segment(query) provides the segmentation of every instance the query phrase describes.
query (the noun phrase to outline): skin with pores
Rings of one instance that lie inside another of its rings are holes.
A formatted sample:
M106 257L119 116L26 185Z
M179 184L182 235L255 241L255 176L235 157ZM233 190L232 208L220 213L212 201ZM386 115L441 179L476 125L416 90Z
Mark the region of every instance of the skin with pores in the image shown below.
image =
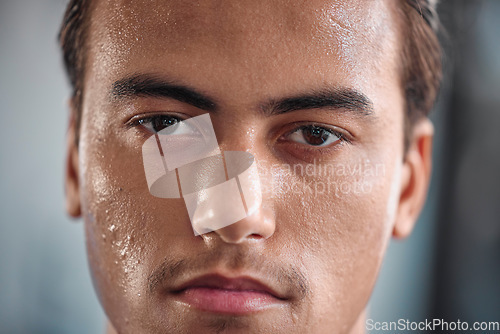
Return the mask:
M364 311L375 281L389 238L393 235L403 237L409 234L423 204L429 179L432 127L426 119L418 122L406 157L403 148L404 101L399 70L401 39L395 1L227 1L127 1L97 0L92 3L85 71L82 123L79 131L71 122L68 140L67 203L69 214L84 217L90 267L97 292L110 321L118 333L362 333L364 325ZM200 236L194 236L183 200L154 198L148 191L141 153L142 144L151 134L142 126L130 126L130 120L153 115L173 115L183 118L195 117L208 111L179 100L152 96L134 96L118 98L112 94L114 82L137 75L188 87L216 102L216 108L210 114L221 151L247 151L253 154L262 172L261 183L273 182L272 191L264 192L262 207L257 213L226 228ZM260 310L239 315L207 312L187 304L171 292L185 281L209 272L228 277L250 276L270 286L283 298ZM370 192L314 193L290 190L289 184L301 185L324 181L325 175L302 175L276 166L313 164L382 165L384 173L333 175L336 184L368 183ZM347 108L318 107L279 113L268 112L274 102L288 98L347 88L360 92L370 100L372 111L369 115ZM311 124L334 129L349 140L338 140L325 148L299 142L290 134L302 126ZM77 130L80 134L79 147L74 146L73 137Z

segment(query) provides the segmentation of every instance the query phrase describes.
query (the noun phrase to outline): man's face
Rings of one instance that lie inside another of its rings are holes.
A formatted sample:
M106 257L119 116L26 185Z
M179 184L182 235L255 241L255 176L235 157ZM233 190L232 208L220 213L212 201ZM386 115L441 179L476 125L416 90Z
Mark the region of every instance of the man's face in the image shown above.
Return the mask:
M77 155L78 197L85 223L89 260L95 287L110 320L119 333L233 333L316 333L349 332L358 324L371 292L388 241L393 230L400 200L403 166L403 100L398 69L400 44L394 1L222 1L100 0L93 3L89 31L79 149ZM195 237L183 199L154 198L148 191L141 148L157 124L173 118L185 119L209 113L221 151L248 151L256 158L263 190L262 206L255 214L223 229ZM211 108L183 96L161 96L157 93L120 95L112 85L131 77L150 83L187 88L214 102Z

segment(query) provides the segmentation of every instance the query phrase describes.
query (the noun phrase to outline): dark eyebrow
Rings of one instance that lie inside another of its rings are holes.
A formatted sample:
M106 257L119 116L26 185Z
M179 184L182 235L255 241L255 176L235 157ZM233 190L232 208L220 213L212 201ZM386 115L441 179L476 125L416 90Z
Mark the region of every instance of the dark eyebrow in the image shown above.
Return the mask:
M139 75L133 75L117 81L113 83L110 95L115 99L139 97L171 98L191 105L207 111L215 111L218 107L213 99L199 92L192 88L183 85L179 85L152 75L141 74Z
M358 116L369 116L373 115L373 102L364 94L354 89L353 88L328 88L307 94L290 97L279 100L274 100L261 105L262 112L267 115L281 114L293 111L322 108L343 109L351 112Z
M358 116L369 116L373 114L373 103L366 95L352 88L336 87L312 91L312 93L304 94L285 98L277 100L270 100L260 105L260 109L264 115L268 116L301 110L325 108L347 110ZM151 74L136 74L119 80L113 83L110 94L112 98L117 99L139 97L171 98L179 101L210 112L216 111L218 107L214 99L190 87L178 84Z

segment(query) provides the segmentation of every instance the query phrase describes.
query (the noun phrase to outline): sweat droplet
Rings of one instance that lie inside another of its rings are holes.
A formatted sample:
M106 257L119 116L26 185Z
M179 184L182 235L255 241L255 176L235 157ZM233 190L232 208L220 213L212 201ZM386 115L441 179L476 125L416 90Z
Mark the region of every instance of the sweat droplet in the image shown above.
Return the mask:
M116 226L114 224L110 226L109 229L110 232L114 232L116 230Z

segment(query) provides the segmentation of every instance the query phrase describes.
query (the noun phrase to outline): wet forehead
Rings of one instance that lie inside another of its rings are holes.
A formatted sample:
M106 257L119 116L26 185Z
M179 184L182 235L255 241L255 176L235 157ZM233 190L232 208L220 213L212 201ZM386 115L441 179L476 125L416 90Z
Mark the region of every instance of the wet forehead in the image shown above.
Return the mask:
M289 85L300 83L305 70L316 75L309 75L311 83L323 81L350 82L372 91L373 85L385 85L381 80L370 82L369 77L381 77L380 73L388 72L387 64L392 64L391 57L395 59L397 41L392 2L380 0L312 0L302 1L280 0L225 1L217 0L189 1L182 0L96 0L92 15L90 46L95 56L93 60L97 72L105 73L132 72L136 70L148 71L148 63L151 69L168 68L170 72L179 69L180 76L188 73L198 80L202 77L226 76L228 83L218 82L222 89L235 88L235 80L243 87L252 88L255 93L268 91L273 88L265 85L258 87L263 82L285 82Z
M382 47L382 36L386 37L391 27L391 15L386 1L378 0L323 1L313 0L300 1L282 0L223 1L219 0L188 1L181 0L101 0L96 2L93 14L93 22L104 29L100 31L123 43L115 47L130 48L132 43L139 43L143 40L152 38L163 39L171 50L188 48L191 44L199 48L206 47L223 51L232 50L231 54L257 49L271 52L278 49L282 52L287 49L302 49L314 47L326 53L337 53L340 58L355 49L373 52Z

